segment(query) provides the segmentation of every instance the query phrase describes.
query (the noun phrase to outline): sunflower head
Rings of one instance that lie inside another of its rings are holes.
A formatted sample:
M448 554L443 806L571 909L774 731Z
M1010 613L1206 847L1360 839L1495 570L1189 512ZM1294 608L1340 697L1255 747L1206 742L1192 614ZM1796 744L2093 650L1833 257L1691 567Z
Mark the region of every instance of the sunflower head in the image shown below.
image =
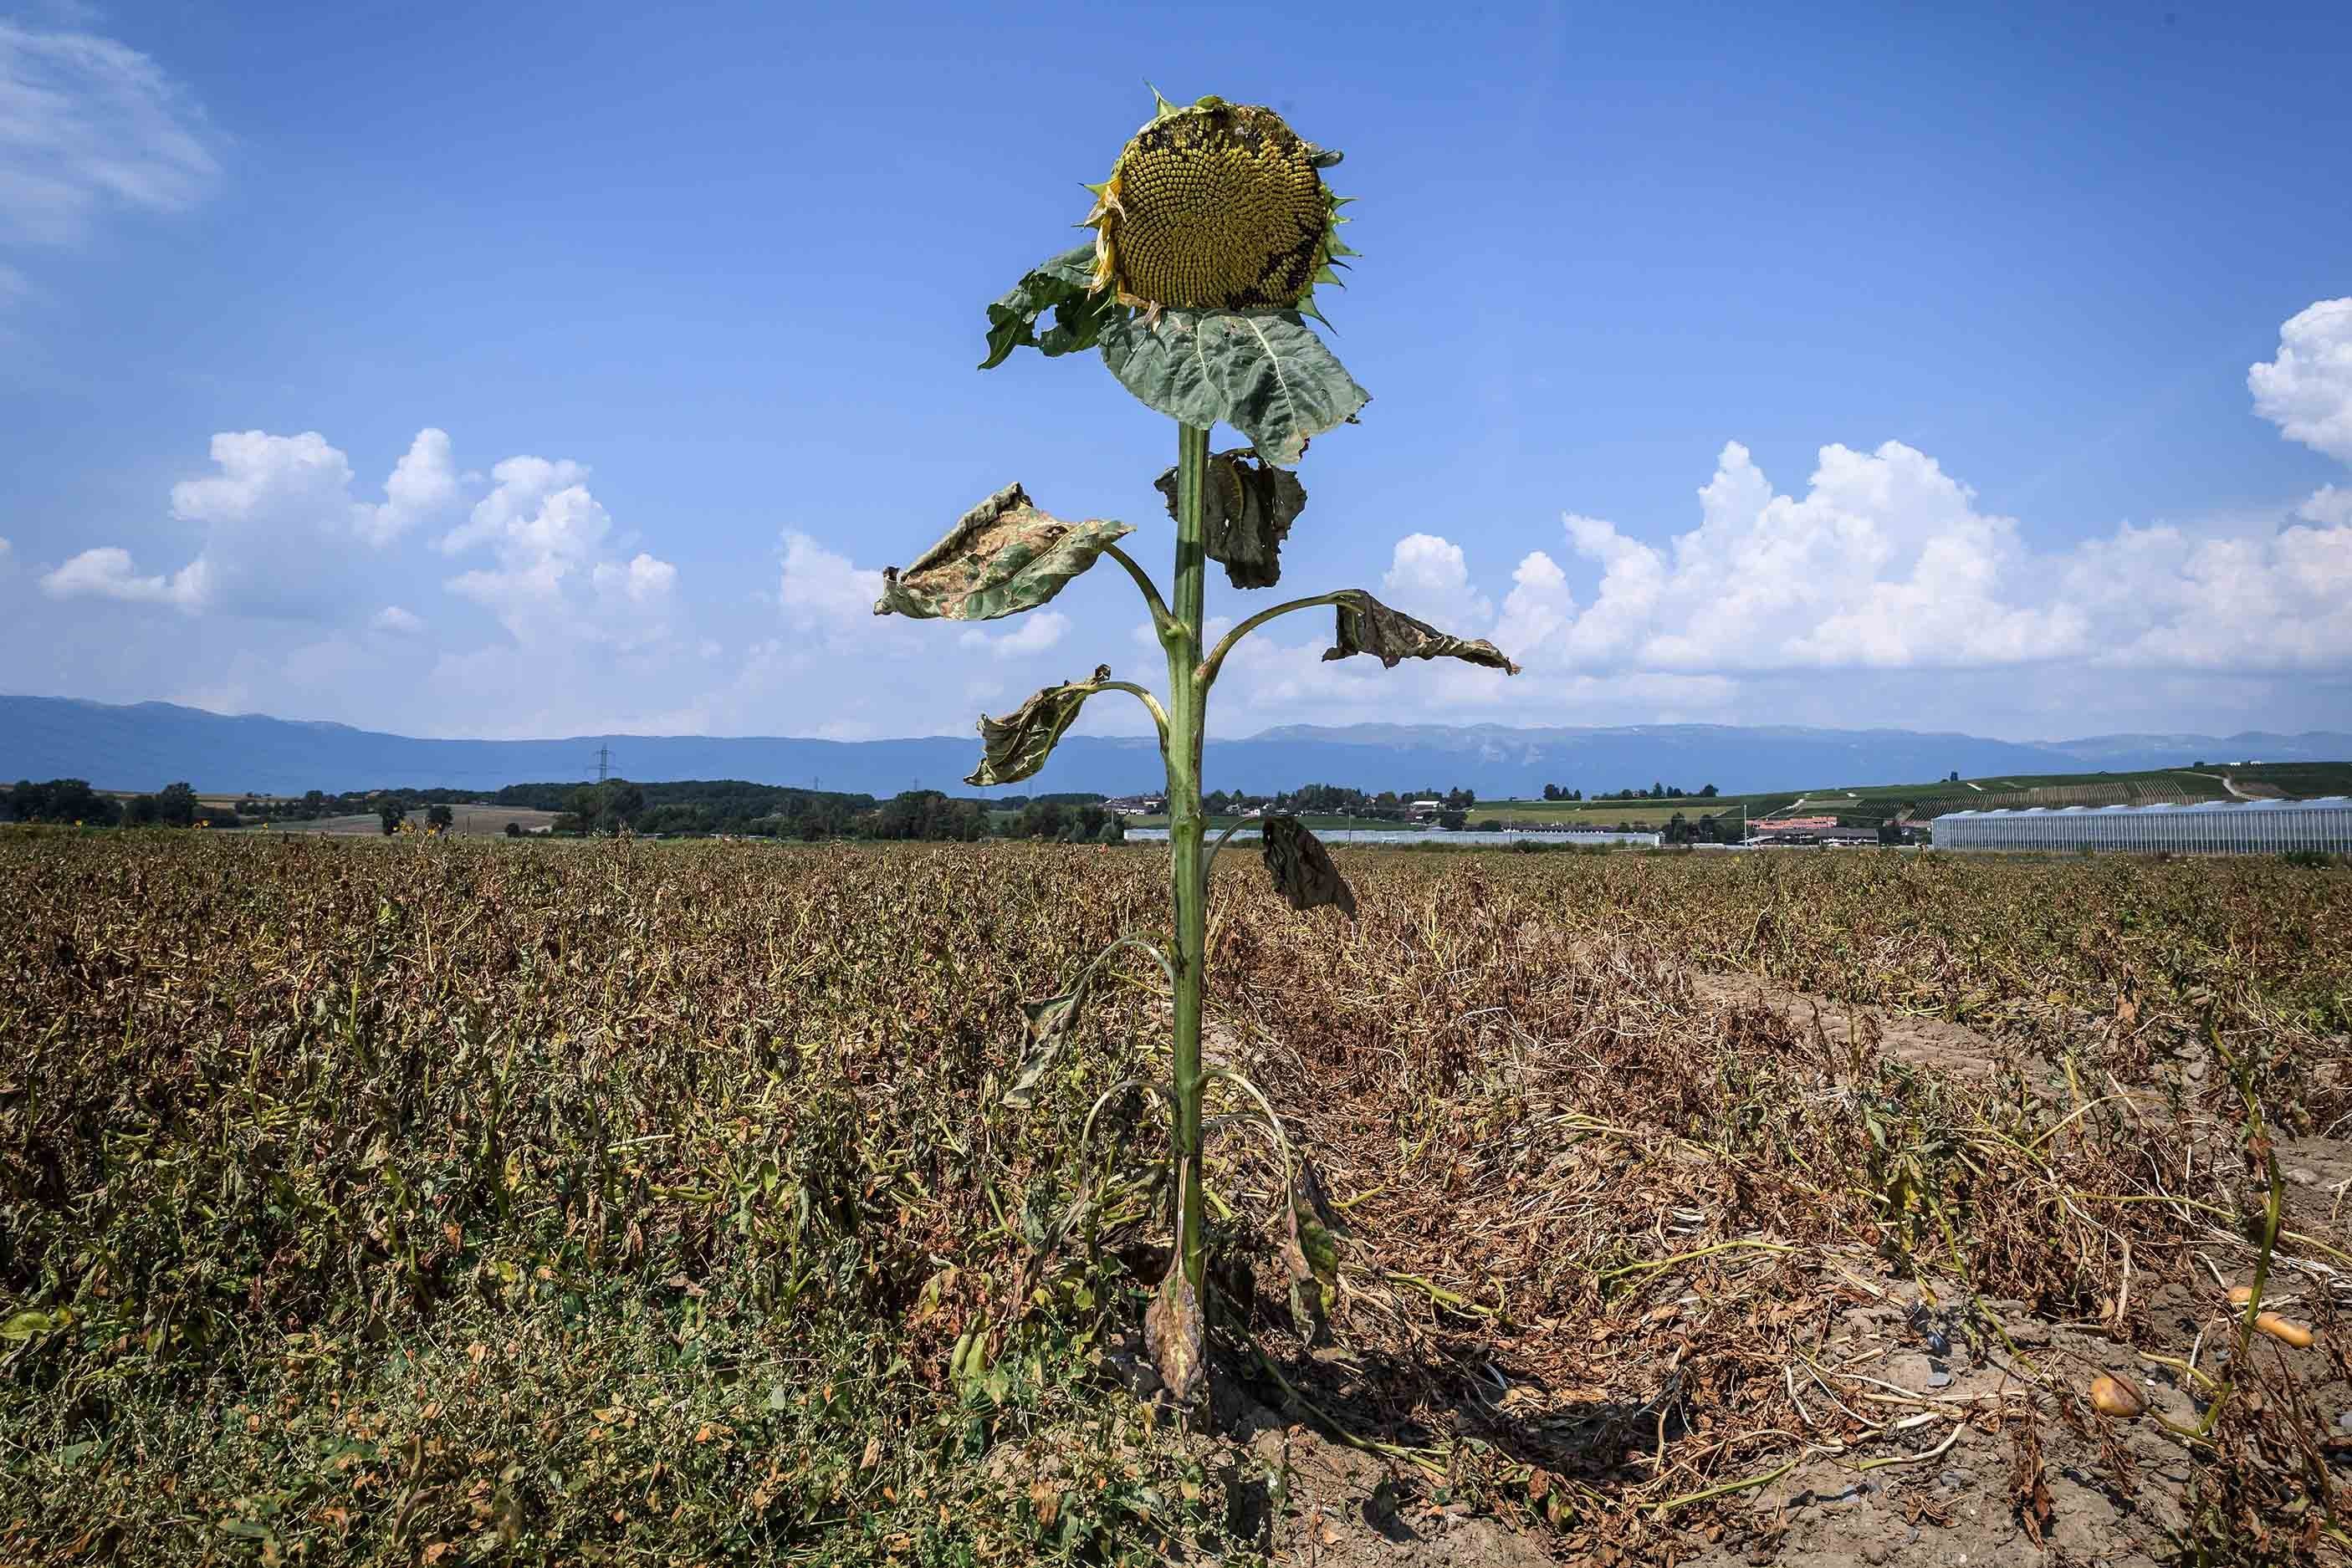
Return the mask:
M1086 223L1097 234L1093 290L1115 289L1119 303L1148 309L1309 309L1317 283L1336 281L1334 259L1352 253L1337 237L1339 199L1328 193L1319 172L1340 157L1302 140L1270 108L1233 105L1212 96L1182 110L1167 105L1125 145Z

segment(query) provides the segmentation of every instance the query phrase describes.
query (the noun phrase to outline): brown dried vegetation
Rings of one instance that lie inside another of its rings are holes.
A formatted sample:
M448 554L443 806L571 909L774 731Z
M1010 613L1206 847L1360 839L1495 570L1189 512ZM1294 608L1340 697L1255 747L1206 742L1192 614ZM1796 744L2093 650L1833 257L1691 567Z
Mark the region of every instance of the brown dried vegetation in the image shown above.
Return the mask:
M366 843L16 835L0 853L0 1560L347 1562L864 1560L942 1563L1317 1552L1339 1537L1290 1470L1301 1445L1354 1453L1383 1477L1359 1511L1410 1532L1472 1507L1583 1561L1768 1560L1794 1543L1785 1478L1835 1476L1874 1488L1916 1532L1950 1524L1941 1458L1980 1448L2019 1550L2070 1540L2065 1468L2135 1499L2114 1540L2147 1556L2294 1563L2340 1550L2347 1247L2336 1186L2273 1182L2272 1156L2326 1166L2352 1103L2352 876L2252 862L1966 863L1897 855L1802 858L1344 855L1360 917L1292 913L1240 856L1221 866L1211 912L1211 1051L1267 1092L1341 1236L1323 1344L1292 1327L1292 1184L1231 1088L1213 1089L1211 1195L1235 1258L1207 1307L1223 1431L1185 1433L1135 1386L1141 1307L1169 1248L1160 1107L1166 1009L1147 961L1109 980L1028 1111L997 1103L1021 1052L1024 999L1058 992L1108 939L1165 921L1164 863L1148 850ZM2316 1333L2308 1349L2247 1333L2223 1292L2254 1274L2272 1192L2284 1198L2264 1300ZM1973 1030L1984 1055L1954 1071L1885 1042L1919 1015ZM2150 1391L2147 1418L2112 1423L2081 1392L2110 1372ZM1857 1334L1938 1372L1919 1385L1861 1370Z

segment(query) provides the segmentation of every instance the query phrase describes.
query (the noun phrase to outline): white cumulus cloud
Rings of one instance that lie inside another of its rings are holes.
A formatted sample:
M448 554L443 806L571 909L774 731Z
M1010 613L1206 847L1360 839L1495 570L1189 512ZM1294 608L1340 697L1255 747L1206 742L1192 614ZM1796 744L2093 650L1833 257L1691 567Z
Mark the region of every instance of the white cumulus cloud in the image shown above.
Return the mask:
M430 427L420 432L393 471L383 504L358 501L351 494L354 475L346 455L316 431L284 436L258 430L217 433L209 444L215 472L172 486L170 517L200 531L203 540L194 558L170 576L168 594L144 587L166 579L139 576L125 548L112 545L84 552L70 567L58 569L72 593L172 605L184 611L305 619L332 618L366 587L350 557L355 546L383 547L453 500L457 489L446 434Z
M1491 612L1491 602L1472 586L1462 548L1442 537L1417 532L1400 540L1393 549L1391 565L1383 579L1383 598L1394 607L1451 632L1460 623L1484 623Z
M2298 524L2264 534L2200 537L2172 526L2123 527L2107 538L2084 542L2058 563L2060 599L2078 611L2090 625L2093 663L2149 670L2171 667L2232 671L2326 668L2352 662L2352 526L2314 527Z
M2297 516L2305 521L2320 525L2340 527L2352 524L2352 487L2327 485L2315 492L2298 507Z
M593 570L592 583L601 596L641 606L665 602L674 589L678 576L675 566L641 551L625 563L600 562Z
M203 609L210 595L209 572L201 559L167 578L162 575L139 576L129 551L116 547L100 547L82 551L42 577L41 590L54 599L100 598L126 602L167 605L191 614Z
M456 553L488 546L497 564L470 570L446 580L446 589L489 610L519 644L548 646L599 642L635 650L665 637L677 577L676 566L640 550L625 561L606 550L614 530L612 517L584 484L589 470L580 463L520 455L499 462L491 469L492 490L474 506L467 519L436 542L443 552Z
M1514 572L1513 584L1495 629L1494 640L1506 651L1548 644L1574 615L1576 605L1564 571L1545 551L1536 549L1526 556Z
M383 607L371 619L369 624L373 630L401 636L414 636L421 633L426 625L420 617L402 607L394 605Z
M994 635L974 627L964 630L958 641L966 649L988 653L998 659L1011 659L1045 652L1057 644L1072 625L1067 616L1052 610L1037 610L1021 615L1010 630Z
M459 497L459 480L453 463L451 438L439 428L428 427L419 432L386 482L386 502L363 509L355 519L355 531L371 545L382 546L394 541L411 528L449 508Z
M861 656L916 656L939 650L948 633L940 624L913 622L902 616L876 616L873 607L882 595L884 578L880 568L863 568L801 529L787 528L781 535L782 567L773 601L787 638L782 644L794 660L806 660L814 653L852 653Z
M1988 668L2063 661L2145 668L2235 670L2315 668L2352 662L2352 496L2331 486L2288 519L2240 519L2206 528L2129 525L2050 553L2029 550L2012 519L1981 511L1972 492L1924 453L1893 441L1869 453L1826 446L1802 496L1777 493L1742 445L1728 444L1701 497L1699 525L1659 546L1629 538L1606 521L1572 514L1563 520L1569 549L1596 579L1590 603L1579 611L1566 573L1542 550L1525 557L1492 634L1499 646L1536 669L1738 674L1773 671Z
M2315 302L2282 324L2279 350L2273 360L2251 366L2247 376L2257 413L2278 425L2284 436L2352 464L2352 297Z
M2082 638L2077 618L2003 598L2025 559L2013 519L1979 512L1972 490L1946 475L1931 456L1895 441L1865 454L1835 444L1823 448L1804 496L1777 494L1745 446L1728 443L1700 497L1699 525L1659 548L1625 536L1608 521L1572 514L1563 520L1570 551L1599 571L1591 604L1575 614L1565 573L1541 551L1522 561L1506 651L1565 665L1700 672L1783 667L1900 667L2012 663L2072 651Z
M782 533L782 565L777 600L788 621L810 626L859 626L863 618L871 619L884 583L880 569L857 569L847 557L829 549L813 537L794 528Z

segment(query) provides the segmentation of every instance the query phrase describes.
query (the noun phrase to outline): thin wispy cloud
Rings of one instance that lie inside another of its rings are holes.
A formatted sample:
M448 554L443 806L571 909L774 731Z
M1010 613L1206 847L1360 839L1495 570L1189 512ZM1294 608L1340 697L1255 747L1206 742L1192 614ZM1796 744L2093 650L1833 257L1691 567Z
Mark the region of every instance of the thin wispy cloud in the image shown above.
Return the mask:
M217 188L222 173L214 134L200 105L154 61L119 41L85 31L39 29L0 20L0 242L26 249L65 247L81 243L110 214L181 213L200 204ZM0 266L0 304L29 287L21 271Z

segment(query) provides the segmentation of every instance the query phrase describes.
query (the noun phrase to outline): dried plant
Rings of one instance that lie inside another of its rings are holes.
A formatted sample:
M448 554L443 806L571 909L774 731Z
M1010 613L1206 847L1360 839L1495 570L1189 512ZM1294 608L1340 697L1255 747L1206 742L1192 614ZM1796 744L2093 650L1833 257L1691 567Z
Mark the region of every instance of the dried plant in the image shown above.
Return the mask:
M1207 875L1219 848L1207 845L1201 771L1207 699L1228 654L1242 639L1280 615L1322 606L1335 609L1334 659L1369 653L1391 669L1402 658L1451 657L1515 674L1517 666L1488 643L1447 635L1353 589L1299 599L1255 613L1206 649L1206 562L1222 561L1235 589L1265 589L1279 580L1278 547L1307 501L1292 468L1314 438L1354 419L1369 399L1307 323L1317 284L1339 281L1340 205L1320 177L1340 156L1301 140L1273 110L1205 98L1184 109L1165 102L1125 146L1087 219L1097 242L1043 262L990 310L988 369L1025 345L1055 356L1096 348L1123 387L1178 424L1178 463L1157 480L1175 523L1172 599L1118 542L1131 528L1100 519L1070 524L1037 509L1018 484L982 502L903 575L892 569L876 612L983 621L1037 608L1103 556L1128 570L1143 597L1168 662L1164 697L1098 666L1091 678L1040 690L1010 716L980 720L985 755L969 782L992 786L1035 775L1088 698L1111 690L1139 698L1154 720L1167 772L1172 935L1165 948L1129 936L1112 947L1145 947L1158 961L1171 993L1175 1249L1143 1326L1164 1385L1183 1403L1205 1389L1202 1001ZM1265 862L1294 908L1333 904L1353 918L1355 898L1312 833L1293 819L1264 823ZM1034 1094L1083 1001L1099 958L1052 1009L1012 1091L1024 1101ZM1243 432L1250 446L1211 455L1211 431L1223 422ZM1279 1138L1281 1124L1261 1092L1230 1071L1261 1108ZM1303 1304L1316 1289L1311 1276L1299 1282Z

